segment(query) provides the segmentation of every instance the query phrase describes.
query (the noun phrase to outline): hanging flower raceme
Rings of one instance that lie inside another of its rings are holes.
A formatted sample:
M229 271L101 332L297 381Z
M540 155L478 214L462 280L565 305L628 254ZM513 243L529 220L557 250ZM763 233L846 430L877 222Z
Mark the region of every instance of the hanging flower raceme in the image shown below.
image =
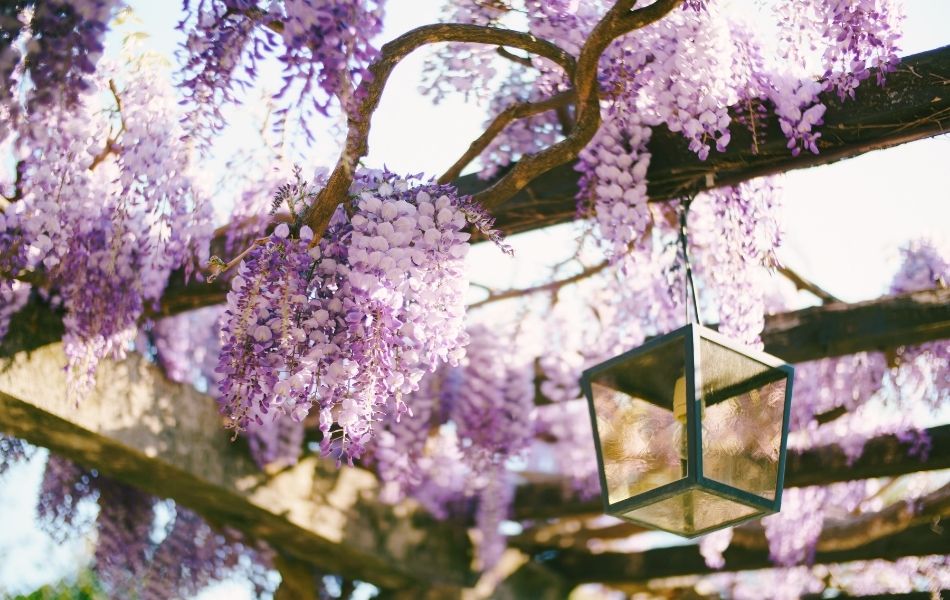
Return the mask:
M101 584L110 597L133 597L145 600L192 597L209 584L236 575L247 577L259 593L271 588L267 575L272 566L271 552L263 543L250 544L237 532L229 530L217 531L197 515L182 507L174 507L173 521L166 521L164 532L159 532L156 541L156 524L161 522L157 499L135 488L89 471L55 454L50 454L44 472L37 503L38 525L58 543L78 540L94 525L96 533L93 567ZM98 500L98 513L80 504ZM173 505L167 501L164 508L171 509ZM5 446L0 437L0 451Z
M479 325L470 329L471 342L468 349L468 362L464 367L457 398L452 406L452 418L456 425L459 436L468 443L468 454L476 472L484 471L480 463L501 463L525 450L532 438L530 423L534 404L534 372L531 363L518 359L507 340L486 327Z
M289 239L289 227L285 223L271 236L256 244L241 264L237 275L232 279L222 333L222 348L216 372L223 376L219 384L220 400L234 430L245 430L253 418L259 425L274 407L294 412L301 419L309 407L307 384L299 370L308 342L303 323L309 316L309 275L312 262L308 244L313 235L308 228L301 232L303 239Z
M257 597L274 585L268 582L268 570L273 568L271 552L264 547L245 544L240 536L230 531L219 532L214 529L198 515L183 507L176 506L174 519L166 536L153 551L140 600L164 600L170 598L189 598L195 596L211 583L225 580L236 575L248 578L253 586Z
M894 377L902 400L908 407L922 403L936 411L950 403L950 341L938 340L914 346L903 347L898 350L899 366ZM930 240L918 240L902 248L904 262L892 281L889 292L896 294L918 291L947 286L950 281L950 253Z
M249 423L246 434L251 455L260 468L266 470L276 470L296 464L302 454L305 434L303 421L280 418L281 414L277 413L263 417L260 424L256 420Z
M373 433L373 423L386 413L396 418L408 410L403 397L417 390L424 374L442 363L457 364L463 355L467 337L463 328L465 279L463 260L467 252L469 234L463 231L469 222L491 225L484 213L456 194L453 188L399 178L389 173L366 173L357 178L349 206L338 209L323 239L314 245L309 227L302 228L298 238L290 237L290 228L284 223L249 251L231 285L223 335L224 346L217 371L223 375L219 400L232 428L240 430L276 410L298 420L317 408L325 453L349 461L359 456Z
M384 2L380 0L326 0L316 3L305 0L285 0L263 3L252 0L198 0L194 5L189 1L185 2L186 17L180 26L188 35L182 49L185 63L182 84L193 110L188 115L188 130L206 144L210 144L210 135L224 127L222 104L238 102L238 89L249 87L257 75L258 62L273 54L284 65L283 87L273 96L279 100L291 93L297 96L296 104L307 118L314 111L326 115L332 101L336 98L347 112L355 106L357 85L369 75L368 65L379 53L370 40L381 32ZM291 106L284 104L277 109L277 126L282 129ZM306 117L300 121L307 136L312 137L306 127ZM240 71L247 72L247 80L240 77Z
M451 403L451 417L461 440L465 460L473 473L467 487L478 496L476 520L480 536L478 554L482 569L490 568L497 561L505 547L504 537L499 530L500 522L507 518L513 496L513 483L504 470L508 459L522 455L532 440L534 431L531 425L535 393L533 364L519 356L508 339L482 325L471 328L467 364L462 368L456 396Z
M582 173L579 183L578 211L581 215L593 210L598 233L609 256L617 261L631 250L630 245L638 241L641 247L649 244L648 232L653 221L647 205L648 200L646 174L650 163L651 155L647 148L652 132L650 128L643 125L639 116L633 112L619 110L608 116L593 140L580 154L576 169Z
M52 108L41 116L27 116L20 125L16 141L22 197L7 207L0 222L0 267L7 276L31 275L43 282L41 291L66 309L64 344L68 359L70 392L78 400L92 387L98 361L107 356L121 357L135 336L137 322L147 304L158 301L173 270L182 267L187 272L205 258L211 233L209 205L192 178L189 148L181 141L169 81L140 67L131 71L121 92L115 83L96 78L97 93L82 96L76 109ZM113 107L121 113L114 122L105 116L100 95L108 90L123 96ZM21 290L5 282L3 296Z
M491 45L450 42L437 49L434 57L424 67L420 92L431 96L436 104L453 93L461 93L467 101L472 97L479 99L487 99L493 96L489 91L498 71L496 65L497 53ZM473 2L466 0L450 0L443 5L443 18L444 22L497 26L509 10L500 3L488 2Z
M104 39L111 17L120 0L19 0L12 2L5 2L0 15L0 112L4 104L15 101L19 82L25 80L16 72L23 69L32 85L26 91L27 106L31 111L53 106L74 106L83 94L95 88L93 73L104 49ZM18 48L22 45L26 49L22 56ZM0 138L4 137L3 125L0 125Z
M71 461L51 453L47 461L40 487L36 505L39 527L59 543L74 536L85 527L79 507L83 500L94 497L97 490L96 476Z
M154 518L154 498L136 489L116 481L103 477L96 483L99 490L99 513L96 520L98 536L95 553L95 570L99 580L112 597L141 597L149 566L150 544L149 534Z
M720 188L709 192L693 202L690 212L689 227L696 257L695 267L711 291L718 297L720 332L748 345L761 347L759 336L764 326L763 269L775 267L778 263L775 253L782 239L779 223L780 199L774 182L767 178L760 178L732 187Z
M375 451L376 470L382 483L381 498L388 502L397 502L416 489L425 476L426 450L434 420L437 416L444 380L447 374L446 369L439 369L433 373L425 375L421 381L419 389L406 398L410 412L397 418L390 418L377 440Z

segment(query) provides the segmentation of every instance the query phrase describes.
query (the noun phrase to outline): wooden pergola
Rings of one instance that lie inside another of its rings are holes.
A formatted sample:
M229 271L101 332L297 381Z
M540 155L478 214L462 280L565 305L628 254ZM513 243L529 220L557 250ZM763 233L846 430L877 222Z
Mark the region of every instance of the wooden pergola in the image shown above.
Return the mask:
M362 468L341 467L312 455L274 474L259 470L242 444L228 442L213 399L190 387L169 382L156 366L137 356L100 365L97 390L77 407L66 399L61 315L35 298L14 319L0 352L8 364L0 372L0 431L53 450L85 466L197 511L212 523L231 526L269 543L278 553L283 582L278 595L289 598L313 597L304 584L311 568L377 584L389 598L456 598L476 582L466 522L436 520L411 500L392 507L379 502L377 476ZM859 88L856 99L843 102L828 94L819 155L790 156L776 120L770 121L765 143L754 148L749 135L737 127L728 151L699 162L680 136L664 130L655 131L650 146L649 194L655 202L768 174L819 165L950 131L950 46L905 58L884 89L867 83ZM562 481L526 483L517 490L513 519L524 522L525 531L511 540L511 547L521 554L520 566L496 589L496 597L561 598L582 582L636 586L657 578L692 576L711 573L694 545L635 553L590 553L588 542L626 537L637 531L631 524L594 528L588 521L599 512L599 502L564 496ZM769 317L763 337L767 351L794 363L867 351L893 351L896 347L950 338L950 289L942 288L851 304L829 301L821 306ZM950 489L944 487L911 506L897 503L878 513L826 524L815 555L816 564L950 553L950 540L945 527L931 526L950 515ZM790 455L785 485L802 486L950 468L950 424L929 429L932 447L926 458L913 457L894 435L870 440L861 458L850 465L842 448L832 445ZM496 212L499 227L509 234L574 220L577 174L567 165L544 174ZM725 557L725 571L763 569L771 567L763 531L756 525L739 527ZM218 285L188 283L175 277L157 314L173 314L223 301L224 289ZM487 184L467 175L457 182L464 191L473 193Z

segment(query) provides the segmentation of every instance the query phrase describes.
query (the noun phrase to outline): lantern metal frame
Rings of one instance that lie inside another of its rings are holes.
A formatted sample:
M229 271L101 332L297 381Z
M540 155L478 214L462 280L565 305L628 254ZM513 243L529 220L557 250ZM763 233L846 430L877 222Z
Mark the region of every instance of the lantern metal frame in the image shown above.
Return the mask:
M638 347L585 370L581 378L581 388L587 399L593 431L604 512L651 529L662 530L682 537L693 538L755 518L780 511L784 482L794 369L791 365L776 357L747 347L699 324L689 323L683 327L661 336L657 336ZM686 388L687 434L687 474L680 479L618 501L613 504L609 502L606 474L591 383L594 376L630 359L647 353L678 338L683 338ZM702 450L702 418L697 412L698 399L695 374L701 372L700 339L705 339L770 367L770 372L780 371L785 374L786 383L775 495L771 501L763 497L704 476ZM620 515L669 498L690 490L699 490L761 510L692 534L686 534L659 527L655 524Z

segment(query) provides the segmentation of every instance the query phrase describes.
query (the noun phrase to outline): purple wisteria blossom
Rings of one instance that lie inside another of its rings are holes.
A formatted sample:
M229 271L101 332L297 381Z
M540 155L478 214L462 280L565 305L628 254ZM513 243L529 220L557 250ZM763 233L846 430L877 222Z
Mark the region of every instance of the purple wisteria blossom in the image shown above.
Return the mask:
M17 438L0 434L0 478L12 467L22 462L29 460L33 453L34 448L22 440Z
M426 451L431 431L439 414L440 398L447 373L447 369L439 369L432 373L426 374L420 382L419 389L405 399L410 412L388 420L384 429L380 431L376 441L374 457L377 472L382 483L381 499L387 502L398 502L414 491L422 482L425 475L427 458Z
M467 338L463 327L465 279L462 267L470 236L464 230L472 220L477 227L491 222L451 188L397 177L389 173L366 173L357 178L349 211L339 209L322 241L313 245L311 232L304 226L297 238L291 237L289 225L280 224L272 235L251 249L231 283L220 364L220 403L233 428L241 430L276 411L300 421L314 408L321 424L323 452L346 462L358 457L373 434L374 423L385 414L397 418L409 410L404 399L418 388L422 376L442 363L459 364Z
M283 68L283 85L273 98L281 102L286 96L296 96L296 102L282 102L277 110L277 127L283 129L290 109L297 107L302 110L301 124L309 139L313 137L305 122L315 113L326 115L334 100L347 112L353 110L359 98L359 83L371 76L367 68L378 52L370 40L382 31L383 0L283 0L276 2L259 2L255 0L185 0L186 17L179 27L188 34L181 51L185 65L181 84L193 109L189 112L187 129L205 145L210 143L211 135L224 127L222 104L239 102L239 91L251 86L263 61L275 56Z
M89 524L80 520L79 504L85 499L94 497L97 492L98 481L95 475L71 461L51 453L46 463L37 501L38 525L55 540L61 542L74 536Z
M14 103L19 85L26 79L22 75L27 74L30 85L25 92L27 106L31 112L39 112L50 107L75 106L82 95L96 88L93 75L104 49L104 38L115 9L120 5L119 0L17 0L12 2L5 2L0 10L0 114L5 106L14 115L17 111ZM0 129L0 139L7 133ZM21 43L26 51L21 53Z
M83 95L74 109L52 108L41 115L29 115L19 125L16 151L21 160L19 171L22 198L7 206L0 221L0 261L5 272L17 274L34 272L44 280L43 294L65 309L65 345L71 394L78 400L93 387L97 362L104 357L122 357L136 335L137 321L148 306L158 301L173 270L181 267L187 272L207 258L207 245L211 234L210 207L192 177L189 148L180 141L169 79L144 71L144 65L128 74L127 85L121 89L121 126L117 133L102 104L102 95L116 85L96 76L94 93ZM5 282L3 296L14 289Z
M144 600L163 600L168 598L193 597L210 584L236 576L245 577L252 583L258 596L267 591L272 591L273 584L268 581L268 570L272 568L273 559L269 549L245 544L240 536L234 532L219 532L207 524L199 515L177 505L174 520L165 537L152 552L147 574L140 598Z
M103 587L114 597L137 597L141 595L146 580L151 546L149 535L154 518L154 498L134 488L101 476L96 484L99 491L99 512L96 521L98 535L94 557L94 569Z

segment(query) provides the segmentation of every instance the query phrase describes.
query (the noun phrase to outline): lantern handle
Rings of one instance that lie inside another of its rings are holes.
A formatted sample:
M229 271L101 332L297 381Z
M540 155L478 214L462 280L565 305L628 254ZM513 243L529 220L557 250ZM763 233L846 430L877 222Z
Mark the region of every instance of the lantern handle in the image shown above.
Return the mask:
M685 270L684 293L684 302L686 314L686 323L691 324L695 323L701 325L698 303L697 291L693 278L688 248L687 237L687 217L691 203L695 197L691 195L682 199L678 207L680 227L679 232L679 239L683 256ZM690 314L690 301L692 302L693 312Z

